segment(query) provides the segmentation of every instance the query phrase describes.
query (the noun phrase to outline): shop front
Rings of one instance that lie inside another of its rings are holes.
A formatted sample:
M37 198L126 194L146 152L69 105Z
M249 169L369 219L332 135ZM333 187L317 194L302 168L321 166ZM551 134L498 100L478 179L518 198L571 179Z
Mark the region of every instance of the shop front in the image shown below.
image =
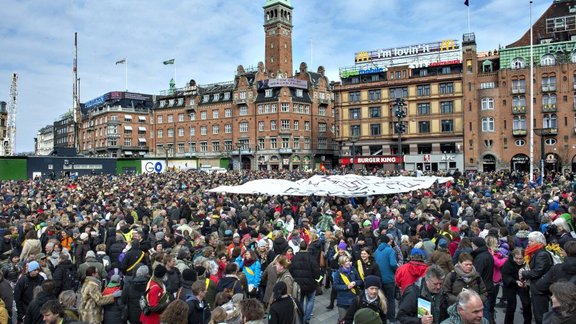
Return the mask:
M456 169L463 170L464 166L463 153L440 153L438 154L430 154L408 155L404 155L404 166L405 170L412 171L420 170L425 172L452 171Z
M523 172L529 172L530 170L530 159L527 155L523 154L518 154L514 156L513 156L510 163L510 168L512 171Z

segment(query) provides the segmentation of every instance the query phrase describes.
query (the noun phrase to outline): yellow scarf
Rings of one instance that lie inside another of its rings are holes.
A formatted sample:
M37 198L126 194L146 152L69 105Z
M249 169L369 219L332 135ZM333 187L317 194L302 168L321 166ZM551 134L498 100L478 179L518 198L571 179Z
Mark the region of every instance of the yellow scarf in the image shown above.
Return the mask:
M341 272L340 271L340 275L344 283L348 286L352 283L351 282L347 276ZM355 288L351 288L352 293L356 294L356 290Z

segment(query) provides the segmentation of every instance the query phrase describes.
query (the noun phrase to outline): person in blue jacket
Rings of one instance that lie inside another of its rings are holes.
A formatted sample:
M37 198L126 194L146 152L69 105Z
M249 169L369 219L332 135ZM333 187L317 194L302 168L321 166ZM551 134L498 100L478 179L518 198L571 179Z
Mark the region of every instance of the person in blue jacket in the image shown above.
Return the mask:
M260 286L261 276L261 265L255 251L249 249L244 253L244 257L240 256L236 259L236 262L239 266L241 270L245 275L247 280L248 288L248 293L250 297L256 297L258 288Z
M336 302L339 314L339 320L343 319L348 309L352 304L357 295L363 292L362 283L360 276L352 264L351 258L347 256L340 256L338 260L339 266L338 271L333 272L333 288L336 292Z
M380 269L382 281L382 289L386 298L387 304L387 318L389 323L393 323L395 319L395 292L396 288L394 280L395 271L397 270L398 266L396 257L396 253L389 243L392 239L386 235L382 235L380 239L380 244L375 253L375 260Z

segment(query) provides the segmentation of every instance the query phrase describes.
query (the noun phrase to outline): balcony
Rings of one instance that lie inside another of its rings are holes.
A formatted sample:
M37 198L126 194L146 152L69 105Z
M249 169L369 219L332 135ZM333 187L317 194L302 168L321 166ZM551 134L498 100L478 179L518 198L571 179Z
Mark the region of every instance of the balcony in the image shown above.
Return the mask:
M292 154L293 152L294 151L290 148L280 148L279 151L280 154Z
M551 92L556 91L556 85L543 85L542 88L542 92Z
M547 104L542 106L542 111L546 113L549 112L556 112L557 110L556 104Z
M522 94L526 92L526 91L525 87L513 87L512 89L512 93L515 94Z
M543 128L542 131L542 135L557 135L558 133L558 129L556 128Z
M513 106L512 109L512 113L515 114L525 114L526 112L526 106L524 105L520 106Z
M319 98L318 101L319 104L324 105L329 105L330 103L330 99L328 98Z
M512 133L514 137L515 136L523 136L527 135L527 130L525 129L513 129Z

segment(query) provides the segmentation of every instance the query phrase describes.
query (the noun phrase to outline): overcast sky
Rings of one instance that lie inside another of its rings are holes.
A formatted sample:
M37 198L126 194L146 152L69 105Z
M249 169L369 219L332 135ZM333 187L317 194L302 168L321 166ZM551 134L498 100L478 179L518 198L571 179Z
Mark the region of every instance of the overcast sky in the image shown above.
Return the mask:
M177 87L182 87L189 79L195 79L199 84L232 81L237 67L240 63L246 68L264 60L263 0L187 0L183 1L89 0L10 0L4 1L0 15L0 100L8 101L12 71L19 74L18 91L16 152L33 151L35 134L42 127L55 121L72 106L72 100L74 32L78 32L79 54L78 67L81 86L80 99L85 102L108 92L125 90L125 69L114 62L126 57L128 61L128 91L156 94L168 87L174 72L173 66L161 64L165 60L175 58ZM338 67L354 66L354 52L422 44L451 38L460 40L467 31L467 8L461 0L291 0L293 7L293 70L299 69L300 62L307 62L309 70L316 71L319 65L325 66L329 80L338 80ZM470 0L470 30L475 33L479 51L487 51L515 42L529 27L529 0ZM543 13L553 0L536 0L533 9L534 21Z

